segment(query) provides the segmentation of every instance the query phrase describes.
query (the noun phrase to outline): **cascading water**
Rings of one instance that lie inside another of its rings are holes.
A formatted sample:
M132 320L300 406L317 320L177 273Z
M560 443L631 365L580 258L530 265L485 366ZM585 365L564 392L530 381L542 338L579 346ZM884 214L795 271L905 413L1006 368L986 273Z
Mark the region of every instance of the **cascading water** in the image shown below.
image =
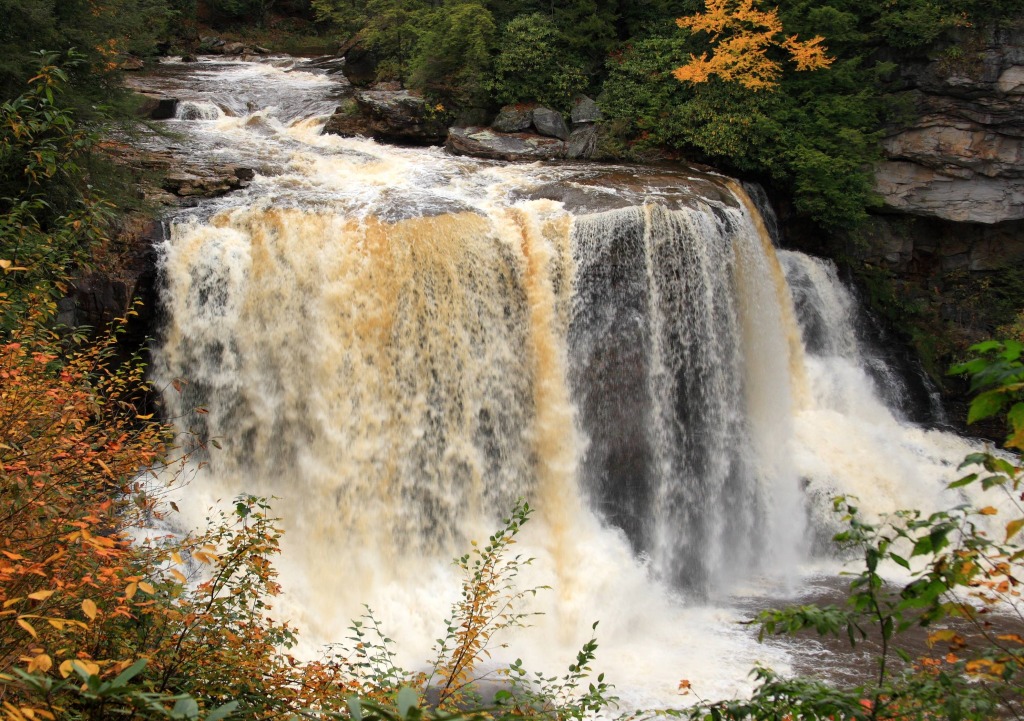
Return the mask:
M535 561L523 582L552 585L536 627L515 639L516 654L549 671L568 663L594 620L601 620L602 657L627 704L672 703L677 679L688 676L709 696L737 693L755 660L785 667L787 648L756 646L747 631L731 625L730 588L763 589L762 577L798 584L810 528L828 528L826 497L837 492L857 493L875 513L934 500L968 445L956 437L906 425L880 400L847 327L855 309L832 272L808 256L775 250L750 198L728 179L685 171L576 165L510 165L450 157L438 149L400 149L319 134L337 86L293 60L201 63L196 70L173 64L154 85L218 113L183 112L173 121L193 152L254 165L259 171L249 188L175 215L161 258L166 323L154 364L168 410L184 432L216 443L179 504L185 521L198 522L208 505L243 491L273 496L286 530L282 569L286 608L314 641L339 640L364 601L374 608L413 666L426 657L458 585L446 561L489 532L519 496L539 509L522 542Z

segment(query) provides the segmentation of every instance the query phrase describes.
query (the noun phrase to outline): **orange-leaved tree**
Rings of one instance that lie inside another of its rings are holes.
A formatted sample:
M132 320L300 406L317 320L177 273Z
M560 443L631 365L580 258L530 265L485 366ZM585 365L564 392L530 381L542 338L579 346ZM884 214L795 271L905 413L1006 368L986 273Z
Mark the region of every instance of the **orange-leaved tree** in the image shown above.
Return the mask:
M786 36L777 9L761 10L755 0L706 0L706 12L676 19L677 24L694 32L706 32L713 47L713 56L705 52L699 57L691 54L689 62L673 71L679 81L698 83L705 82L714 74L723 80L737 82L752 90L773 89L782 71L782 61L778 56L787 57L795 64L797 70L812 70L829 66L832 61L822 44L823 38L819 36L806 40L799 40L796 35Z

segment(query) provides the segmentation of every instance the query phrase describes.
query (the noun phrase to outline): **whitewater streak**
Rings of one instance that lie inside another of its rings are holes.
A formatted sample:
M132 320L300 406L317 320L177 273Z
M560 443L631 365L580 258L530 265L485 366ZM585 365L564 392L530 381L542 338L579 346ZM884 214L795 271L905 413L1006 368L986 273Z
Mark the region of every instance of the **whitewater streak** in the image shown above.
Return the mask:
M940 490L968 446L957 437L912 426L887 406L854 323L855 304L828 263L774 248L756 208L735 182L694 172L565 165L509 165L449 157L437 149L399 149L319 134L335 87L330 79L283 59L274 63L208 62L163 81L194 104L174 122L196 150L254 162L261 170L249 188L175 217L161 253L162 299L166 320L154 367L168 410L204 464L180 502L186 522L200 523L208 506L243 492L272 496L286 531L282 569L285 611L302 626L310 643L340 640L367 602L399 644L405 666L415 667L427 657L460 586L448 560L491 532L519 497L538 508L524 535L522 554L536 558L522 582L554 588L538 597L536 627L518 634L509 653L550 674L564 668L599 619L600 660L627 706L673 703L677 679L688 677L707 698L739 693L755 661L786 668L787 648L756 645L738 620L728 594L799 589L814 535L828 532L827 498L838 492L858 494L867 512L942 503Z

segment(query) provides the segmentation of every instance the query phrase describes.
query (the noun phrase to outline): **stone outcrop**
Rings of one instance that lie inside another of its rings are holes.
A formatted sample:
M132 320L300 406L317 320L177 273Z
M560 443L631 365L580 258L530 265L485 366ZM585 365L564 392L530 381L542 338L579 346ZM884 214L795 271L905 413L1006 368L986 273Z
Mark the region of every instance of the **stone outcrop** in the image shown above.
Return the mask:
M354 136L369 137L382 142L412 145L434 145L444 143L448 133L445 123L432 115L431 110L422 97L407 90L369 90L356 93L351 101L342 104L324 127L323 133L350 137Z
M570 133L568 128L562 115L556 111L542 107L534 109L532 118L534 127L539 134L550 137L554 137L563 140L568 140Z
M951 221L989 224L1024 219L1024 28L965 32L955 47L957 55L902 68L906 88L901 99L913 108L912 121L896 129L882 141L887 160L878 166L875 186L891 209L916 215L936 217Z
M162 120L175 118L179 101L178 99L150 93L137 93L139 100L139 104L136 110L137 115L142 118L147 118L153 120Z
M514 133L525 132L531 127L533 120L533 106L523 105L510 105L502 108L490 126L496 131L504 133Z
M453 153L492 159L517 160L589 159L595 156L598 150L600 110L594 101L584 96L576 98L572 112L572 130L567 126L564 115L552 109L525 104L508 105L501 109L489 128L475 127L451 128L446 147Z
M465 128L450 128L445 148L453 154L508 161L527 160L550 160L564 158L566 154L566 143L556 138L526 133L499 133L489 128L481 127L469 127Z

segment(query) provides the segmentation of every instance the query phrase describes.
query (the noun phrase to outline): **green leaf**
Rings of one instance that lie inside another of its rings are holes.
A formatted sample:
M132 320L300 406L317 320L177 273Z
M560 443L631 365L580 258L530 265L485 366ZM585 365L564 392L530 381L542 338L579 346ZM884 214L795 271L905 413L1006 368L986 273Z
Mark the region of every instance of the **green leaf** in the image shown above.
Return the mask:
M971 474L949 484L947 488L952 489L963 487L969 485L978 479L978 474Z
M205 721L221 721L226 718L235 711L238 706L238 701L232 701L216 708L207 715Z
M142 671L148 663L148 659L139 659L129 667L122 672L110 682L111 688L119 688L125 686L128 682Z
M348 697L346 700L347 705L349 709L350 715L352 721L362 721L363 718L362 707L359 697L353 695Z
M409 711L417 706L419 699L417 692L408 686L403 686L398 692L396 699L396 703L399 715L403 718L407 718Z
M971 403L968 416L967 423L971 424L979 420L991 417L1000 411L1006 401L1006 397L1001 389L996 389L979 394Z
M175 704L172 710L173 715L190 719L194 719L198 717L199 710L197 702L192 697L186 697L178 700Z
M910 571L910 566L907 560L900 556L894 553L890 554L890 556L893 561L899 565Z

